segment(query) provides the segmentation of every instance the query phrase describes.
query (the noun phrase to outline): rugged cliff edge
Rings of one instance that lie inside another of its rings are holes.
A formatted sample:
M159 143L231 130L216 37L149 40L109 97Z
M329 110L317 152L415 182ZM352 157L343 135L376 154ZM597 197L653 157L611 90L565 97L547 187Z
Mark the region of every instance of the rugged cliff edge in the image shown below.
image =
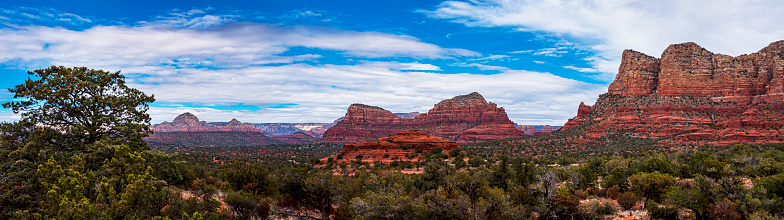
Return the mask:
M434 136L443 137L453 141L466 142L474 142L524 136L522 132L518 130L508 118L504 109L491 102L487 102L481 94L475 92L470 94L458 96L440 102L426 113L416 115L413 119L400 118L391 112L379 107L360 104L354 104L349 107L344 119L325 132L320 142L333 143L354 143L373 140L392 135L410 129L418 129Z
M659 144L673 145L682 144L696 144L719 145L738 143L779 143L784 141L784 41L777 41L755 53L734 57L713 53L691 42L671 45L663 52L660 59L630 50L624 51L618 74L608 89L608 93L601 95L592 107L580 103L577 116L569 120L561 130L580 129L588 142L603 142L608 135L625 132L636 138L656 139Z

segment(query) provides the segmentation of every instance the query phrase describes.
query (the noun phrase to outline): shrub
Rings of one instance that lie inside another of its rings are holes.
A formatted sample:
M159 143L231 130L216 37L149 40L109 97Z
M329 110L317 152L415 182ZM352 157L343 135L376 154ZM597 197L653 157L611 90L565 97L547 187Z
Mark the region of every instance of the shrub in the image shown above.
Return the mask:
M580 198L581 199L585 199L587 196L585 191L581 189L579 189L574 191L574 195Z
M569 195L557 194L555 196L555 200L554 200L557 204L557 205L561 206L566 209L569 213L575 213L578 211L578 207L580 203L579 198L573 195Z
M611 215L616 214L618 210L609 202L605 201L601 202L596 202L592 204L594 212L601 215Z
M723 219L736 220L741 218L741 214L737 212L737 204L725 198L724 200L720 201L715 204L708 205L707 209L711 216L715 219Z
M435 155L435 154L439 154L444 150L441 148L431 148L430 150L430 154Z
M616 185L615 186L608 188L606 192L606 196L609 198L613 199L617 199L618 193L619 195L620 187Z
M777 217L772 215L766 211L757 211L750 215L748 219L751 220L773 220L782 219Z
M261 200L255 210L255 214L262 219L266 219L271 213L271 207L268 201L266 200Z
M461 155L461 150L460 148L456 148L454 149L449 152L449 156L452 157L456 157L460 155Z
M383 156L383 158L388 158L391 156L387 153L386 152Z
M677 219L678 215L678 209L674 207L660 207L658 206L660 205L655 202L651 201L645 205L651 219Z
M634 207L638 200L638 198L634 193L630 192L624 192L626 193L622 193L617 196L617 201L622 208L626 210L629 210Z

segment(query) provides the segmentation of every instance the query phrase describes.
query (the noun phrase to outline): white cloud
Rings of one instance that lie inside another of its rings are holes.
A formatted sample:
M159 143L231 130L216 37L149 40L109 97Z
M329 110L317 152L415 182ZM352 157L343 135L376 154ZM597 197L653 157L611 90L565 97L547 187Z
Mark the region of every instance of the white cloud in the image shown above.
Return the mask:
M287 27L259 24L237 24L209 23L204 12L191 10L183 13L184 19L166 19L145 23L139 26L98 26L78 31L57 27L47 27L31 25L0 29L0 62L30 70L48 65L83 66L110 71L122 70L131 86L154 95L160 104L150 109L154 122L169 121L182 112L189 111L208 121L227 121L233 118L248 122L329 122L345 114L346 107L353 103L362 103L379 106L395 112L426 111L441 100L476 91L505 108L511 119L519 123L538 123L561 124L574 115L578 102L592 99L605 90L603 86L585 83L545 73L515 70L481 64L464 64L468 66L501 72L489 75L460 73L456 74L443 74L440 67L427 62L433 59L452 59L466 57L479 57L480 53L458 48L444 48L412 37L374 32L361 32L309 26ZM208 107L240 104L251 106L268 106L272 104L293 103L297 105L280 108L262 108L258 110L228 110L224 107ZM323 64L325 56L341 58L341 53L355 64ZM506 59L507 55L492 55L479 59L488 60ZM287 54L294 47L306 48L307 53ZM416 62L389 61L415 58ZM0 119L11 117L0 111Z
M471 63L470 64L464 63L459 63L454 65L457 65L455 66L468 67L475 67L480 69L481 70L509 70L509 68L500 66L484 65L485 64Z
M466 60L471 61L476 61L493 60L499 60L504 59L510 57L507 55L490 55L490 56L478 58L468 59Z
M473 0L469 2L461 1L444 1L435 10L423 12L434 18L445 19L470 26L493 27L511 27L526 31L551 33L579 39L596 56L591 61L596 70L604 73L598 77L607 81L611 80L618 67L622 50L633 49L656 57L670 44L686 42L695 42L712 51L736 56L742 54L755 52L774 41L784 39L784 26L780 25L784 17L784 4L774 0L739 1L727 0L701 0L689 1L671 0L657 1L635 0L609 1L574 0L555 0L549 1L527 0Z
M300 60L315 59L321 55L280 56L292 47L305 47L341 51L347 55L373 58L386 57L445 58L457 56L476 56L476 52L460 49L444 48L431 44L422 42L413 37L371 32L359 32L322 28L298 27L284 27L254 24L227 25L217 29L165 28L150 26L131 27L125 26L98 26L81 31L39 26L27 26L14 29L0 29L0 63L13 59L32 60L47 60L54 64L70 66L83 65L98 68L115 69L173 62L181 65L194 64L223 67L237 65L281 63L289 63Z
M563 53L564 54L569 52L567 50L568 48L566 47L557 47L553 48L546 48L540 49L532 53L533 55L537 55L555 57L561 57Z
M28 24L52 22L59 25L79 25L93 22L91 19L69 13L65 13L55 9L49 8L16 7L12 9L4 9L0 10L0 19L7 20L17 25L22 24Z
M584 68L572 66L571 65L569 66L563 66L563 68L574 70L581 72L588 73L593 73L598 72L598 70L593 68Z
M549 124L562 124L575 114L577 107L574 103L595 98L599 94L605 91L604 87L563 78L546 73L510 70L491 75L469 74L442 74L426 72L406 72L393 70L383 63L372 62L356 65L317 65L295 64L279 66L259 66L228 70L209 70L191 69L169 70L165 67L149 68L146 74L163 73L176 70L177 75L163 74L137 79L134 83L149 82L160 83L156 85L148 83L133 85L143 91L155 94L160 101L176 103L205 103L205 105L225 103L242 103L253 106L268 103L297 103L290 108L264 109L257 111L219 111L211 108L157 107L151 110L155 121L172 120L176 115L186 111L197 112L223 112L204 114L204 121L226 121L232 117L251 122L329 122L345 114L346 107L354 102L378 106L394 112L426 111L441 100L476 91L505 108L511 119L519 123L540 123L547 120Z

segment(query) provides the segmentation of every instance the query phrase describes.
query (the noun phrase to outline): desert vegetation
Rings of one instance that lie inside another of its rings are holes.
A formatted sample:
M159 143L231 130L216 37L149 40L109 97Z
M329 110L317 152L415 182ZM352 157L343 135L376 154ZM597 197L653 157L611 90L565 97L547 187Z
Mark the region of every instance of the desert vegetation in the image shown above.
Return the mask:
M482 148L482 144L464 146L462 150L412 151L420 160L407 162L390 156L391 163L371 162L356 158L349 163L339 163L335 160L318 160L340 150L336 145L283 145L279 146L186 148L175 146L148 147L143 139L150 131L147 107L155 97L126 86L121 74L83 68L52 67L31 72L32 79L10 90L19 100L2 105L22 115L22 121L0 124L0 219L272 219L285 218L314 219L600 219L621 215L643 215L655 219L774 219L784 217L784 145L739 145L716 147L685 146L677 148L653 146L632 142L622 148L615 146L586 147L578 152L542 152L538 154L508 154L516 149L525 148L525 144ZM417 169L418 173L402 173L402 169Z

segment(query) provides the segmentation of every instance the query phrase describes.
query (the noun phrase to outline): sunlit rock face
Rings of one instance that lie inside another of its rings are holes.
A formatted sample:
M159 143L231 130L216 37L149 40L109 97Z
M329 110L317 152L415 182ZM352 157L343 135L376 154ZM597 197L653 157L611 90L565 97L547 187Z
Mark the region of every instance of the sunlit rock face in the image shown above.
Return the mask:
M734 57L713 53L694 43L672 44L663 53L660 59L630 50L624 51L621 66L614 82L609 86L607 94L601 95L592 107L580 103L577 116L569 120L562 129L566 130L578 127L583 130L587 140L599 141L607 135L628 131L635 137L657 139L663 144L697 144L720 145L738 143L780 143L784 138L784 41L777 41L755 53Z
M470 94L458 96L440 102L426 113L418 114L410 119L398 117L391 112L379 107L357 104L350 105L344 119L326 131L320 141L328 143L355 143L365 141L369 141L388 136L411 129L418 129L433 136L443 137L449 140L461 142L477 142L496 139L519 137L524 133L519 131L509 119L504 109L499 107L494 103L486 101L483 96L475 92Z

